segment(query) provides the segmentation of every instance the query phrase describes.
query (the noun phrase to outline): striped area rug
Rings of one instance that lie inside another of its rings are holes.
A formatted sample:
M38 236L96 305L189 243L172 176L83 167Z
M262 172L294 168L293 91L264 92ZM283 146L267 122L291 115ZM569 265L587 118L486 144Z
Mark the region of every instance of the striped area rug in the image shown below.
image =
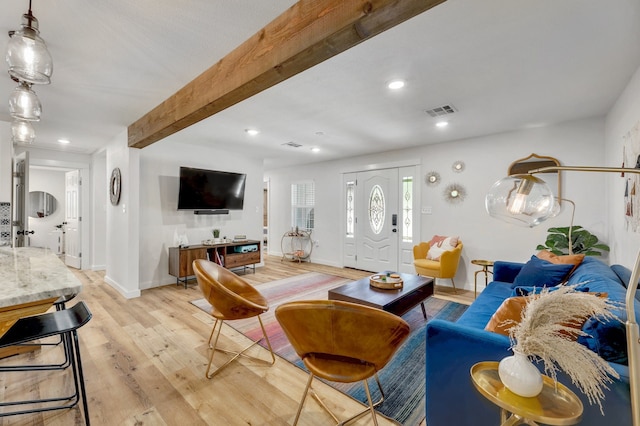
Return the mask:
M407 426L418 426L425 417L425 352L424 329L426 324L421 310L418 306L402 316L411 326L411 334L386 367L378 374L385 391L385 402L377 408L380 413ZM274 351L281 357L301 368L305 369L303 364L287 340L274 315L275 308L282 303L295 300L326 299L328 290L351 281L351 279L314 272L258 285L258 289L270 303L270 310L261 316ZM437 318L454 321L467 309L466 305L431 297L424 301L428 319ZM256 319L230 321L226 324L252 339L259 339L262 334ZM366 404L366 397L362 383L348 384L326 382L331 386ZM211 307L204 298L190 302L208 313ZM374 401L379 396L375 382L371 382L370 387Z

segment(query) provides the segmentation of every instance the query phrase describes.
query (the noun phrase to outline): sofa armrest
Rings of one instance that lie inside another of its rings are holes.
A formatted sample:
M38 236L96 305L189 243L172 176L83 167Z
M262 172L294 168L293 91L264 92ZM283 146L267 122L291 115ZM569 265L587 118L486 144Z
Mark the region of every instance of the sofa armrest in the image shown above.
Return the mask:
M493 275L494 281L497 281L509 283L513 283L516 277L524 265L524 263L513 262L503 261L495 261L493 268Z
M484 361L498 361L511 354L509 340L506 336L442 320L433 319L426 326L426 423L430 426L493 426L499 423L500 409L491 403L475 389L470 376L470 369L474 364ZM604 399L603 403L605 418L601 415L598 405L591 405L585 396L571 383L571 379L560 371L557 379L579 396L583 403L584 409L582 425L598 426L604 424L631 425L630 397L628 380L625 376L609 385L609 390L604 390ZM542 368L540 363L537 368Z
M509 350L509 339L505 336L475 328L463 326L443 320L433 319L426 326L426 424L430 426L469 425L494 425L499 423L499 409L485 398L475 389L470 376L470 369L474 364L484 361L497 361L511 354Z

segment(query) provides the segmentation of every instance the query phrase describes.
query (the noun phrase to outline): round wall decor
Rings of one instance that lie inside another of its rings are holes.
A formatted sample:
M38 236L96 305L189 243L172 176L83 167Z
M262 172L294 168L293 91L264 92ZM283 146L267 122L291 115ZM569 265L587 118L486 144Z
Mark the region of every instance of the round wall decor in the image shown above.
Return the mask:
M120 199L121 189L121 174L119 168L114 168L111 174L110 182L109 187L110 200L112 205L118 205Z

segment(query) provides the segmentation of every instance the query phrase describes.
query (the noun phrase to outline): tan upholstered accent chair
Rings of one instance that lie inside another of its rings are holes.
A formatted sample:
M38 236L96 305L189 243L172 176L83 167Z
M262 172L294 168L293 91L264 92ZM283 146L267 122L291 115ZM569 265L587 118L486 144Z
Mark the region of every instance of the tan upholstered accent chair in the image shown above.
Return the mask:
M284 303L275 309L275 315L291 344L310 372L309 378L294 421L296 426L314 377L318 377L326 380L347 383L363 381L368 401L368 408L347 420L340 422L311 388L312 394L337 423L344 424L370 411L373 418L373 423L377 425L374 408L384 400L384 394L377 374L390 360L396 351L409 334L409 325L401 318L385 311L362 305L347 302L328 300L315 300ZM373 404L367 380L374 376L382 396Z
M459 240L457 246L452 250L443 252L439 260L428 260L427 256L430 246L429 242L423 242L413 247L414 259L414 266L417 274L437 278L449 278L453 284L454 292L457 292L455 285L454 278L456 274L463 246L462 242Z
M213 308L210 313L215 319L209 340L211 351L209 363L205 374L207 378L211 378L220 372L225 367L240 356L249 357L243 353L263 339L258 340L239 352L235 352L222 349L217 346L220 333L224 321L257 317L263 333L264 338L271 354L271 362L260 359L271 364L275 363L275 357L261 319L260 314L268 311L269 307L266 299L252 286L234 273L215 263L204 259L193 260L193 269L200 288L204 296ZM227 362L210 373L214 356L216 350L233 355ZM213 345L210 344L217 327Z

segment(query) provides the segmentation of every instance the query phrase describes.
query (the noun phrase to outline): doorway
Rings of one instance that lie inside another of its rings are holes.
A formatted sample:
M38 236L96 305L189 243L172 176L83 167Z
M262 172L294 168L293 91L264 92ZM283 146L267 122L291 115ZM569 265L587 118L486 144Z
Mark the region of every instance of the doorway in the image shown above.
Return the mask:
M414 273L412 249L415 240L420 234L416 211L416 186L417 166L408 166L343 174L344 207L343 266L372 272L391 271Z

